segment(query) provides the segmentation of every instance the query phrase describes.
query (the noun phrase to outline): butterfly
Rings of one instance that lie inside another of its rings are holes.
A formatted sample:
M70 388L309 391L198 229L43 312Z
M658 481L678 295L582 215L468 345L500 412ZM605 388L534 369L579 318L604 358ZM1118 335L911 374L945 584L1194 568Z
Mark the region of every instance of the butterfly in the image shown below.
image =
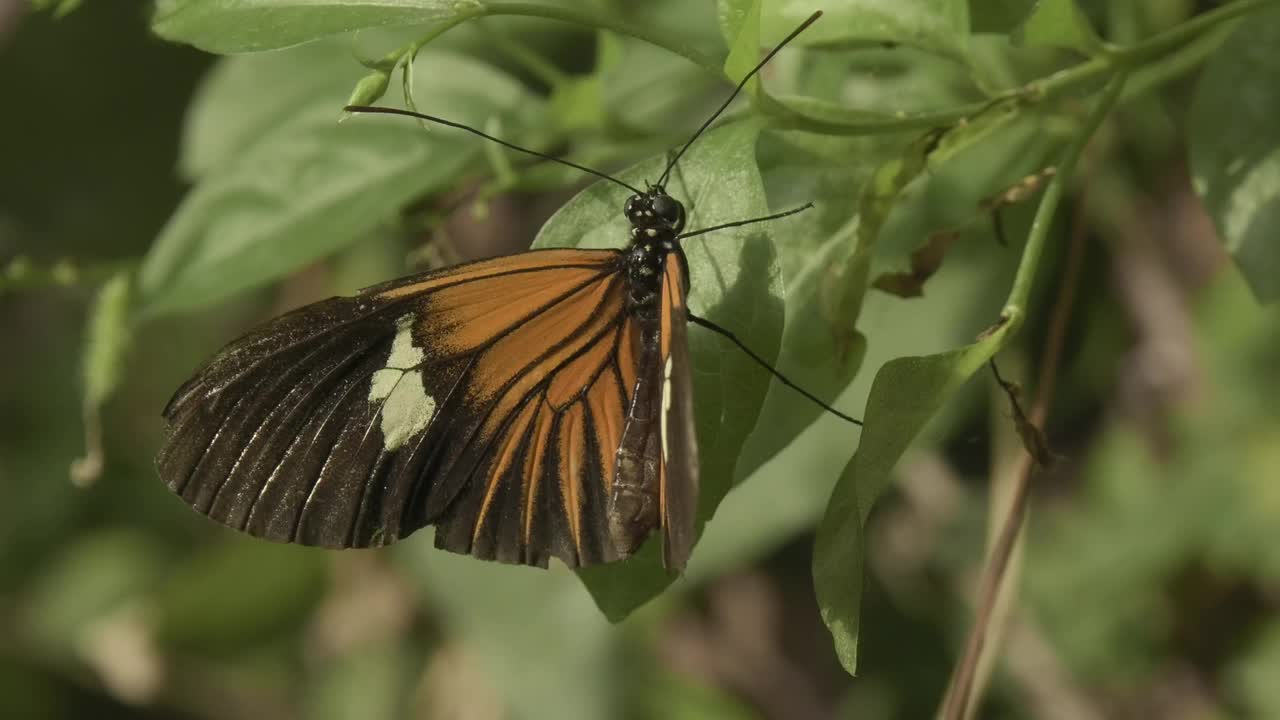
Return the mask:
M466 126L404 109L352 106L349 111L407 115L458 128L526 153L561 162L629 188L624 213L631 227L629 243L622 249L543 249L488 259L394 280L346 297L329 298L278 317L223 348L177 391L163 412L169 431L156 463L165 483L193 508L219 522L261 538L333 548L381 546L433 524L436 547L491 560L545 567L553 556L572 568L629 558L655 530L661 534L665 567L683 570L695 541L699 474L687 329L692 322L722 334L768 368L730 332L688 312L689 272L681 241L702 233L784 217L810 206L685 232L686 210L664 187L679 158L774 53L817 18L817 13L771 51L669 162L658 181L641 189L600 172L520 147ZM855 420L804 394L847 420Z

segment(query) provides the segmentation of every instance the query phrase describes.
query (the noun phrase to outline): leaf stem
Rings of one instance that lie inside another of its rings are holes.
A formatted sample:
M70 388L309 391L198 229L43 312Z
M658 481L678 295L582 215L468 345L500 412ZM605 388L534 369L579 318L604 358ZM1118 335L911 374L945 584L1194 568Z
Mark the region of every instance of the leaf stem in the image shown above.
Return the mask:
M1113 57L1118 64L1131 68L1168 53L1192 40L1205 31L1223 22L1231 20L1270 5L1278 5L1277 0L1239 0L1204 13L1135 45L1119 48L1114 51Z
M59 260L51 264L41 264L26 256L20 255L0 264L0 296L7 292L55 287L90 286L99 285L118 273L134 269L137 261L115 261L83 265L68 259Z
M1051 227L1053 218L1080 156L1095 132L1120 97L1128 75L1122 72L1111 79L1094 109L1077 135L1064 152L1057 166L1057 171L1045 192L1035 215L1012 286L1005 305L1004 313L1016 327L1021 322L1039 264Z

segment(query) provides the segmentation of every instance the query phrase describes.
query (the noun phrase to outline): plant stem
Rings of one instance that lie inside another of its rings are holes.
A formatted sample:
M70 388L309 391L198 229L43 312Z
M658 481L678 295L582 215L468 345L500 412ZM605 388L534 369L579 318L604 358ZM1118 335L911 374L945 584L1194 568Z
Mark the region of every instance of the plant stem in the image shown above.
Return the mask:
M972 692L1001 587L1025 520L1033 461L1031 452L1022 456L1009 505L983 574L979 592L978 610L964 649L944 696L939 715L943 720L964 720L977 705ZM1084 149L1121 94L1128 74L1123 72L1113 78L1077 136L1064 152L1056 174L1039 205L1005 310L1012 322L1020 322L1031 285L1057 207ZM1084 234L1074 235L1066 273L1052 315L1035 403L1029 414L1029 423L1043 429L1052 395L1068 319L1080 270L1080 251Z
M1030 293L1055 213L1082 152L1092 136L1118 99L1127 79L1127 73L1121 73L1112 78L1099 101L1076 137L1064 152L1057 166L1057 172L1045 192L1032 223L1028 237L1005 307L1005 312L1016 315L1015 323L1019 321Z
M1099 84L1118 74L1140 68L1151 71L1158 60L1177 65L1170 73L1151 72L1148 80L1140 85L1143 92L1171 79L1204 59L1215 44L1196 42L1222 24L1265 7L1277 5L1278 0L1238 0L1195 17L1185 23L1130 46L1121 47L988 99L935 111L910 114L880 114L836 106L824 107L820 111L786 103L784 98L774 98L790 113L773 119L782 127L832 135L888 134L947 126L987 111L995 103L1043 103L1064 97L1084 87ZM377 66L392 65L412 55L447 30L476 17L504 15L545 18L593 28L604 29L645 41L674 53L731 82L725 74L721 62L692 46L646 27L627 23L609 14L584 9L519 2L486 2L465 13L461 13L407 46L388 54Z
M1083 87L1098 84L1115 75L1142 67L1150 73L1148 81L1143 83L1141 90L1146 91L1174 78L1205 58L1217 44L1196 42L1224 23L1265 7L1279 5L1278 0L1240 0L1200 15L1176 27L1129 46L1117 48L1108 53L1002 93L991 99L957 106L943 110L899 116L864 117L849 120L817 118L802 113L779 98L783 105L796 113L789 124L793 128L827 134L884 134L946 126L980 114L1001 103L1042 103L1067 96ZM1157 61L1173 65L1172 72L1160 73Z
M25 256L18 256L0 265L0 296L9 291L39 289L52 287L93 286L99 285L120 272L133 269L137 262L131 261L118 261L84 265L79 265L70 260L65 259L49 264L40 264Z
M1134 45L1116 50L1113 55L1119 64L1131 68L1136 65L1145 63L1185 44L1214 26L1268 6L1278 6L1277 0L1239 0L1204 13L1166 31Z

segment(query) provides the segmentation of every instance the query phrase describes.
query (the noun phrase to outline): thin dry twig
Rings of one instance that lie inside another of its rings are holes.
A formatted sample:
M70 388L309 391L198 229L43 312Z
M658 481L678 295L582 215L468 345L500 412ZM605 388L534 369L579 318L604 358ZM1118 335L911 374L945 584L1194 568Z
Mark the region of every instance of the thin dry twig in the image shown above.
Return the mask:
M978 699L971 697L978 668L984 652L996 603L1026 516L1031 476L1037 462L1034 449L1029 448L1019 462L1009 507L980 583L978 610L966 641L964 652L951 678L938 715L945 720L962 720L971 716ZM1074 303L1083 261L1087 224L1084 220L1087 183L1084 183L1076 206L1064 273L1051 314L1050 324L1039 375L1035 400L1026 416L1027 424L1042 433L1054 391L1068 323Z

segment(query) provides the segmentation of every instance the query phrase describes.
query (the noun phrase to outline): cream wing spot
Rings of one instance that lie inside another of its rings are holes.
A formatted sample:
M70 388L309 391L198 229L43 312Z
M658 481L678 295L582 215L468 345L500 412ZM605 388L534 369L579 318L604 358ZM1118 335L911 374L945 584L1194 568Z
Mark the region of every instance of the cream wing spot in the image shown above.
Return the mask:
M426 357L424 351L413 344L412 330L414 318L413 314L405 314L396 320L397 332L388 356L387 365L372 375L368 402L381 405L380 420L385 450L394 450L425 429L436 412L437 402L426 391L421 370L417 369Z
M660 421L660 429L664 458L669 457L668 424L668 417L671 406L671 376L673 364L671 355L669 354L665 364L662 391L662 407Z

